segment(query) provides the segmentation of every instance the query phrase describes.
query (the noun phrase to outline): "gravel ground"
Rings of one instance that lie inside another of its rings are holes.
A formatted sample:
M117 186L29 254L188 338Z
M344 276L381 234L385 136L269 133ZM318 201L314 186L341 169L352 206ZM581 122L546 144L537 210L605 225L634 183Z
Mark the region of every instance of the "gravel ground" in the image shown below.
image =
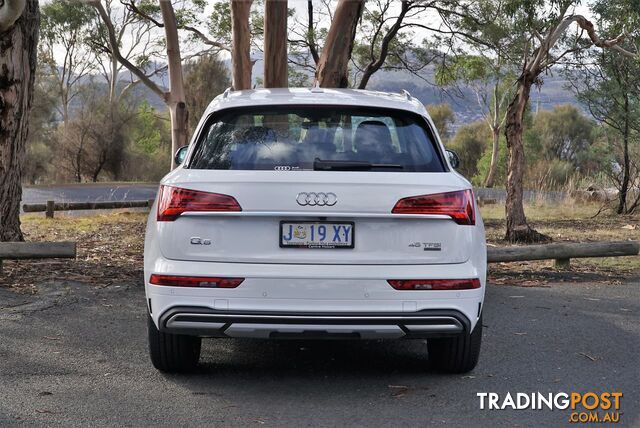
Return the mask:
M543 288L490 285L487 291L482 355L477 369L468 376L440 374L430 369L424 341L384 342L321 342L226 340L205 340L200 372L188 375L162 375L152 368L147 354L143 289L140 283L114 283L108 286L54 281L37 284L37 294L25 295L0 287L0 426L297 426L472 426L477 427L568 426L569 410L480 411L477 392L518 392L623 391L621 426L640 426L640 280L620 284L564 283Z

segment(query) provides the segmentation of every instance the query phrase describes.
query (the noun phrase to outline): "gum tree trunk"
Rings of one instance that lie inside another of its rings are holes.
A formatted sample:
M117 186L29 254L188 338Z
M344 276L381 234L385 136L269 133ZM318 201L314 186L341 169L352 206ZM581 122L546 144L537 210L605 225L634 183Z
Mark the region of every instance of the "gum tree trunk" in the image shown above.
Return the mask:
M495 184L495 178L497 170L497 166L499 153L499 148L500 128L492 127L492 151L490 164L489 171L484 184L488 188L493 188Z
M591 22L581 15L570 15L565 17L554 27L549 30L545 38L540 41L540 45L534 50L533 55L530 59L525 59L523 70L517 82L516 93L507 110L505 130L509 154L507 184L507 195L505 207L507 228L505 239L513 243L528 243L549 241L551 238L536 231L527 225L523 204L523 180L525 164L523 142L523 125L524 113L529 99L531 87L540 74L553 65L555 61L549 62L550 52L561 38L570 25L575 22L589 37L593 45L605 49L611 49L633 60L637 61L640 57L640 53L634 53L626 50L619 45L627 35L622 34L614 39L608 40L601 39L596 33L594 26ZM569 2L562 12L562 17L567 12Z
M252 0L231 0L232 32L232 74L233 88L236 90L251 89L251 83L252 65L250 57L250 38L249 19Z
M19 217L22 192L21 184L28 127L28 120L31 107L36 67L39 20L39 6L37 0L0 0L0 241L23 241Z
M336 8L331 25L318 64L316 74L316 81L320 87L333 88L343 88L348 87L349 83L348 78L348 63L352 52L357 25L364 7L364 0L340 0Z
M491 125L492 137L492 152L490 166L484 185L488 188L493 188L495 184L495 178L497 171L497 167L499 152L499 142L502 123L501 122L501 101L499 92L500 84L500 76L498 76L494 85L493 93L494 103L494 111Z
M172 145L171 170L176 167L174 155L179 148L188 144L188 109L187 109L182 70L182 65L177 26L177 22L174 10L170 1L161 0L159 1L163 19L165 32L170 86L170 91L165 94L165 101L169 107L172 132Z
M513 100L508 107L505 128L509 156L508 163L507 192L505 208L506 212L506 224L507 228L505 239L510 242L539 242L548 241L549 238L532 229L527 223L523 203L523 180L525 163L523 141L523 120L535 76L530 73L524 72L518 80L516 94Z
M85 0L96 9L106 29L110 48L114 57L146 86L166 103L170 110L172 133L172 144L173 154L180 147L188 144L188 112L186 104L179 42L176 16L171 2L167 0L159 0L160 9L163 17L163 24L157 24L165 29L165 36L170 86L170 90L166 92L147 76L145 72L123 56L119 49L120 43L116 34L116 30L109 14L100 0ZM175 165L172 155L171 168L173 169Z
M619 193L619 201L617 209L617 214L622 214L627 212L627 198L630 179L630 167L629 144L630 133L629 120L630 111L629 98L628 92L625 94L624 111L623 144L623 177Z
M265 4L264 27L264 84L265 88L282 88L288 86L288 68L287 45L287 0L266 0Z

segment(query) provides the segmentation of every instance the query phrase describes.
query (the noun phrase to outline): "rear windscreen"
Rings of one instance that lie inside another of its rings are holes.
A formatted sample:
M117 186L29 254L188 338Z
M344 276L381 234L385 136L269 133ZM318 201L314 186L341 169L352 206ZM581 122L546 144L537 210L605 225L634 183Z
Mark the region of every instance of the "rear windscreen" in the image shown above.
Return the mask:
M305 170L378 171L401 172L444 172L445 168L435 144L423 118L408 112L396 110L327 106L316 107L312 106L267 106L260 108L223 110L208 120L199 137L188 167L194 169L243 170L273 170L282 171Z

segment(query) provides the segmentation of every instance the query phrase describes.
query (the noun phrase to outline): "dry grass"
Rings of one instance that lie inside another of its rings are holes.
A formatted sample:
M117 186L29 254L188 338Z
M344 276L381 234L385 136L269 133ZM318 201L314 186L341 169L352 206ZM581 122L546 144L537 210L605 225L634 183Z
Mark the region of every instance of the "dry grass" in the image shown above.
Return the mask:
M35 284L50 280L72 280L102 286L116 283L142 281L144 234L147 212L116 211L106 214L83 216L68 216L57 214L55 219L46 219L41 213L22 216L22 227L27 241L76 241L78 245L78 256L77 260L4 261L4 274L0 276L0 286L10 287L22 292L35 292ZM601 214L593 218L599 207L595 205L579 205L567 204L555 205L535 204L526 207L526 213L533 226L558 241L640 240L640 216L617 216L610 214ZM543 285L548 282L593 280L615 283L640 273L640 256L612 258L572 259L570 272L554 269L552 261L494 264L490 265L490 280L495 283L527 285ZM488 205L480 208L486 226L488 245L500 246L507 245L502 239L504 232L504 207L500 205Z
M0 286L15 288L22 292L35 292L35 284L51 280L69 280L105 286L115 283L142 281L144 232L147 213L122 211L105 214L79 217L56 214L55 219L47 219L41 214L26 215L22 217L22 228L26 241L77 241L77 260L67 259L28 260L15 261L7 260L3 261L4 273L0 277Z
M525 206L525 212L532 227L549 236L556 242L561 241L583 242L613 240L640 240L640 215L619 216L609 212L597 214L600 209L599 204L579 204L568 202L560 204L531 204ZM494 264L490 266L491 279L510 281L516 276L520 276L525 282L533 278L554 280L566 278L570 280L582 277L616 282L623 278L640 274L640 256L572 259L571 274L563 274L553 267L553 261L500 264ZM505 228L505 216L504 205L487 205L480 208L486 227L488 245L503 246L508 244L503 240Z

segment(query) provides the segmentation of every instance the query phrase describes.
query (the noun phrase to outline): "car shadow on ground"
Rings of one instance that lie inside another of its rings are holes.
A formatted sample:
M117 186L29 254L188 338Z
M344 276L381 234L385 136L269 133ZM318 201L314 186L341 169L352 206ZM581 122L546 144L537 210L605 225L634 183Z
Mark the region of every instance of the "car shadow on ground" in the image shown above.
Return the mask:
M317 340L284 340L276 341L241 339L214 339L203 341L203 352L201 360L201 374L212 373L219 375L226 371L244 371L250 376L252 371L261 372L268 370L273 376L288 375L319 375L349 373L370 374L399 371L423 373L430 370L427 353L426 340L389 341Z

